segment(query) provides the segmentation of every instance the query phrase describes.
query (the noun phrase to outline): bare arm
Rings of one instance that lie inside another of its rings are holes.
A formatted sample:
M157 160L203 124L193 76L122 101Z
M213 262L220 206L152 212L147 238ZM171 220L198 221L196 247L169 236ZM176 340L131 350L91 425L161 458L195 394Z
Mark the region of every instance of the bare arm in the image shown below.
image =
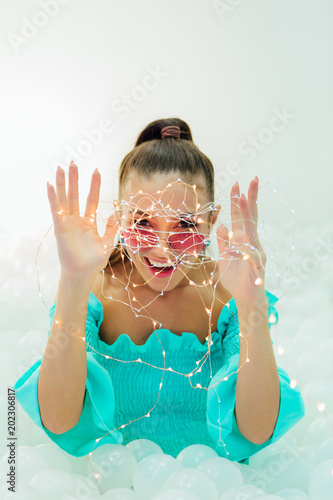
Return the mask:
M68 277L62 274L59 281L58 296L54 318L41 364L38 385L38 396L40 412L43 425L52 432L58 434L69 430L76 425L80 418L82 412L87 373L87 366L86 345L84 340L86 327L86 319L89 295L93 285L94 279L79 276L75 277ZM70 330L72 334L65 330Z
M53 433L60 434L69 430L77 424L82 413L87 373L87 361L85 337L87 311L90 292L101 270L105 268L109 255L112 250L119 220L113 214L108 220L104 236L101 238L97 230L96 217L100 186L100 175L97 169L93 173L84 216L79 215L78 167L72 162L69 169L68 193L66 193L65 176L64 170L58 167L56 174L57 192L51 184L47 183L47 192L54 224L54 230L61 267L57 304L52 325L40 368L38 384L38 398L42 424Z
M279 377L268 325L268 301L266 297L255 304L237 304L239 323L241 332L239 366L243 365L237 376L236 391L236 403L235 407L236 419L239 430L244 437L256 444L261 444L267 441L273 434L278 417L280 402L280 386ZM247 341L248 343L248 357L250 361L246 363Z

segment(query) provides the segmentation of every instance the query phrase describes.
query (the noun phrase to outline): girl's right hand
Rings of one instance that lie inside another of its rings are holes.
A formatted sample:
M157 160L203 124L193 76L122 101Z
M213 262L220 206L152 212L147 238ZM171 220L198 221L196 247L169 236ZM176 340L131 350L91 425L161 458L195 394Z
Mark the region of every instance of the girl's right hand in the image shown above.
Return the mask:
M56 183L57 193L52 185L48 183L47 192L54 224L54 230L61 267L61 273L67 276L79 276L96 277L99 272L105 268L114 245L114 240L120 221L120 214L112 214L108 220L104 236L101 238L97 230L96 217L101 180L101 176L97 169L93 172L84 217L80 217L79 206L78 177L78 168L72 161L69 167L69 176L68 197L66 194L65 171L59 166L56 173Z

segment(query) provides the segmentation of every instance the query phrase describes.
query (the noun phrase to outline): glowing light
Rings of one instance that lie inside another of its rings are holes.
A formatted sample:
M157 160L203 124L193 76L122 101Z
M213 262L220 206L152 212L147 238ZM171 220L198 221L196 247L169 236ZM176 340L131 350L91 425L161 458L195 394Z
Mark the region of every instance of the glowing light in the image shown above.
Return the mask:
M272 323L276 323L276 317L274 313L271 313L269 317L269 322Z
M316 403L316 406L319 412L323 412L325 410L326 404L324 403Z
M211 355L210 346L214 344L211 338L210 332L204 339L207 341L207 350L203 357L199 360L195 361L197 367L190 373L180 373L172 369L172 367L165 368L165 366L153 366L139 358L136 360L126 361L120 360L96 351L93 347L88 345L86 341L86 337L80 337L91 349L93 351L99 355L104 357L109 360L115 360L119 363L134 363L138 362L151 367L157 370L161 370L161 379L159 383L159 390L161 392L163 376L165 376L165 371L169 371L178 375L186 377L192 388L198 388L208 390L202 383L196 383L195 386L191 384L195 375L202 373L205 363L211 361ZM148 303L143 304L139 301L143 299L138 294L135 298L133 292L129 287L129 284L132 284L133 288L148 284L148 281L138 284L133 283L131 280L131 275L125 274L128 281L127 285L117 278L113 272L111 262L109 266L111 272L112 278L123 284L124 288L128 295L128 303L120 300L118 301L130 307L133 313L134 311L136 317L150 318L152 325L152 329L155 330L154 334L159 340L161 347L161 351L165 362L166 351L164 349L161 340L158 336L157 325L158 325L162 328L162 323L155 321L147 311L150 305L155 299ZM174 211L170 207L170 202L166 205L163 204L160 196L159 200L154 199L152 200L150 195L141 190L133 196L130 196L130 201L122 200L120 204L115 199L114 204L117 212L120 213L122 209L127 207L135 212L140 206L134 203L135 196L138 194L145 194L147 202L145 206L150 208L152 212L157 205L161 205L164 210L169 210L172 219L174 216ZM196 214L196 224L201 224L206 222L201 216L211 211L213 205L209 204L209 206L205 205L203 206L197 202L198 195L195 191L197 186L195 184L192 186L183 182L179 179L186 188L193 188L196 196L196 203L187 208L185 201L185 195L183 200L184 208L182 210L178 209L177 211L181 212L180 218L181 220L185 213L190 211L192 216L194 215L193 207L196 206L196 210L201 212ZM214 301L215 299L215 291L217 283L213 286L213 279L207 279L208 270L204 269L205 275L202 274L202 280L196 280L196 282L189 280L187 274L183 273L188 280L189 285L195 286L197 292L201 286L207 287L209 283L212 287ZM187 254L184 258L184 264L190 269L199 269L197 263L198 262L192 263L192 257L198 258L199 254L196 250L190 253L190 257L187 261ZM235 254L234 258L243 258L243 260L248 260L251 256L246 252L244 256L243 248L240 252L237 247L238 242L230 246L234 248L239 255ZM207 307L203 302L203 305L207 314L209 323L209 332L211 331L211 316L213 309L214 303L212 299L211 305ZM248 355L248 343L246 337L239 331L239 337L242 337L247 345L242 348L247 350L245 357L246 361L239 368L236 373L240 370L245 363L250 362ZM135 419L138 420L145 417L150 417L151 413L154 409L157 403L160 394L158 394L156 403L147 414ZM257 248L248 242L244 244L247 248L251 248L252 252L257 252ZM172 259L167 255L167 260L169 264L175 261L175 257L177 258L180 256L176 252ZM316 404L318 411L324 411L325 407L325 403L318 403ZM269 317L269 323L276 323L277 319L273 313ZM215 373L210 372L212 367L208 368L209 373L205 374L211 381ZM125 253L122 251L120 252L121 260L120 264L124 265ZM103 283L102 288L103 296L109 300L113 300L112 296L107 297L103 292L104 282L104 270L103 273ZM284 353L284 349L282 346L278 346L277 351L280 356ZM255 285L262 285L264 281L260 278L256 278ZM215 268L210 274L211 277L215 277L218 264L217 261ZM96 214L91 214L90 222L96 222ZM297 383L295 380L291 380L290 385L291 388L296 387ZM118 428L122 429L131 423L131 421L122 425ZM233 231L228 232L230 240L232 239L234 235ZM219 440L218 445L225 447L225 445L220 438ZM121 220L126 220L127 216L125 214L120 216ZM195 228L190 228L191 233L195 233L198 230ZM228 301L227 303L222 305L230 309L230 305ZM157 294L156 298L163 295L163 290ZM279 256L279 252L275 248L273 253ZM167 184L167 188L177 183L176 182ZM227 381L230 376L225 376L222 381ZM163 191L159 190L157 194L165 193L165 188ZM65 331L74 334L70 330L63 327ZM107 248L112 249L106 245L103 246L106 252ZM129 259L131 264L133 271L133 263L132 259ZM136 301L137 308L131 303ZM64 210L60 210L57 214L62 214ZM56 324L61 324L58 320L54 320ZM218 403L222 403L220 399L217 395ZM104 436L96 440L96 443L101 440ZM223 283L223 273L221 273L221 278ZM142 211L147 209L141 206ZM229 451L225 450L226 454L229 455ZM40 297L43 299L42 294L39 293ZM238 323L238 317L234 318ZM216 384L209 386L214 388ZM277 277L281 275L276 272ZM294 209L290 211L294 214ZM120 227L119 229L118 235L120 235ZM204 266L200 269L201 273ZM274 257L272 254L271 256L272 260ZM38 271L40 268L36 265ZM151 279L155 280L153 275ZM161 216L165 217L165 213ZM264 227L262 223L260 227ZM158 248L162 248L160 244ZM296 247L292 246L292 250ZM158 270L155 274L159 274ZM241 342L242 346L245 342ZM221 422L219 418L217 422ZM37 265L37 258L35 263ZM38 273L37 271L37 280L38 278ZM151 218L149 215L147 218ZM226 221L228 224L229 220ZM89 454L90 457L91 452Z

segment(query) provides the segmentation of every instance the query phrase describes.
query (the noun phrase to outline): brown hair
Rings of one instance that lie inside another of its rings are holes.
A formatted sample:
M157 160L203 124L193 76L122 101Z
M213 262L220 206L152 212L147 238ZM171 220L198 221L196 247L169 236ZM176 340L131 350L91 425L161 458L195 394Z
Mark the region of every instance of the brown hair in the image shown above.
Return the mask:
M180 172L182 175L182 180L196 176L201 174L205 179L205 186L201 186L197 184L198 188L205 188L209 202L214 203L214 169L212 164L208 157L200 151L198 147L194 144L190 128L186 122L178 118L169 118L156 120L148 124L138 137L134 147L124 158L119 169L119 177L118 192L120 197L123 188L128 178L130 172L134 171L138 174L146 177L158 173ZM104 270L118 263L121 259L121 254L123 254L125 259L129 258L125 249L121 247L119 239L117 244L113 249L110 255L108 263ZM168 137L161 139L161 131L165 126L175 125L180 128L180 138Z

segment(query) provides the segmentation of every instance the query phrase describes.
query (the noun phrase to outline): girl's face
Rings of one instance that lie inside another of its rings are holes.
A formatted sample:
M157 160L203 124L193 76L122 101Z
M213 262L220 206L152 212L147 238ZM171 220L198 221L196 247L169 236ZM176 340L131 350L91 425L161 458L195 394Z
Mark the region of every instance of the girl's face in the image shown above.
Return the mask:
M205 186L205 179L201 176L195 178L189 185L182 181L180 173L171 173L167 174L155 174L148 178L131 173L121 193L121 201L120 205L122 216L120 230L131 229L137 234L145 234L149 241L154 243L144 247L129 247L128 240L123 243L132 262L133 270L131 276L131 281L137 284L144 284L159 292L169 291L177 287L188 284L187 274L194 264L198 264L199 260L194 251L184 252L170 248L167 239L170 233L187 232L192 230L194 234L200 233L209 238L209 233L216 220L221 207L217 206L210 223L211 201L206 198L206 190L192 185ZM165 264L165 267L172 267L167 272L153 266L157 263ZM178 241L182 235L173 237Z

